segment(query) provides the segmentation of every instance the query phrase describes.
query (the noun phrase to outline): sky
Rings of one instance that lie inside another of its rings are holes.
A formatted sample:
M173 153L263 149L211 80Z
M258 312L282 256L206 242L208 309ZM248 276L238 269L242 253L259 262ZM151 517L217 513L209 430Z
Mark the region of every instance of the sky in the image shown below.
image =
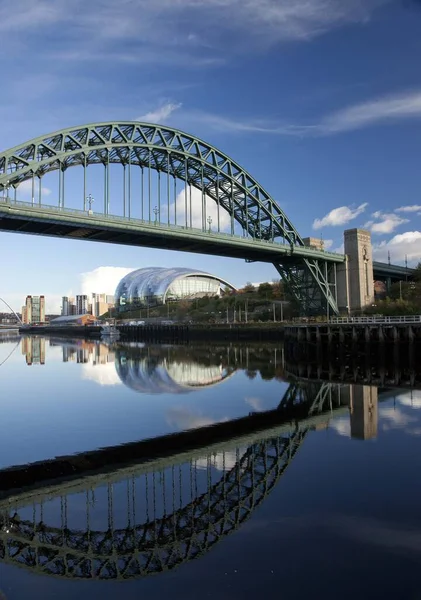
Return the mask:
M0 101L0 152L52 131L93 122L137 120L171 125L208 141L238 162L275 198L302 236L323 236L326 248L342 250L344 228L363 227L371 230L375 259L386 260L389 250L393 264L417 264L421 257L421 81L419 63L421 52L421 3L416 0L135 0L2 0L0 7L0 39L4 55ZM119 278L134 268L149 266L184 266L213 272L236 285L274 279L277 275L273 266L209 256L0 232L0 296L19 311L27 294L45 294L48 312L59 311L61 296L95 292L113 293ZM56 194L46 181L43 196L46 202L54 204ZM22 200L31 194L30 184L20 190Z

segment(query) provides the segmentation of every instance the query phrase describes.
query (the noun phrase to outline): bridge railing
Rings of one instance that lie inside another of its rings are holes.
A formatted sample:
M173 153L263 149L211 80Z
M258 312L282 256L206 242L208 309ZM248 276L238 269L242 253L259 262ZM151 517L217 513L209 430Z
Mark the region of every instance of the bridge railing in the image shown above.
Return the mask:
M384 324L390 324L421 323L421 315L413 315L391 316L385 316L372 316L350 317L333 317L329 319L329 323L334 324L377 324L375 323Z
M199 234L217 238L221 237L225 239L242 238L238 234L216 231L181 225L176 225L172 223L167 223L157 220L149 220L126 216L107 214L90 210L85 210L68 207L62 207L51 205L28 202L27 201L15 200L9 197L0 197L0 203L12 206L18 205L27 208L38 210L46 210L63 214L78 215L90 218L99 218L111 221L117 223L131 223L149 227L160 228L183 231L188 231ZM242 236L248 242L258 244L275 245L280 247L286 253L291 253L291 245L270 239L265 239L248 236ZM343 255L323 250L316 250L310 247L300 246L299 249L301 254L307 254L312 257L316 253L323 257L337 259Z

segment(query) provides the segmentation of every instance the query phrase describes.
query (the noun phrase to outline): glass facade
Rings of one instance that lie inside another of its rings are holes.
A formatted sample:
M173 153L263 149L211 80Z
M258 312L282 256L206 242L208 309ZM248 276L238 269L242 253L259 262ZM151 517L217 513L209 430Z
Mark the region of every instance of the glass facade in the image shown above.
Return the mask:
M196 271L186 268L174 268L150 267L136 270L130 273L121 280L117 287L115 294L116 306L120 312L133 308L164 304L168 301L176 301L184 299L193 299L208 295L213 296L219 295L221 291L221 286L235 289L230 283L206 272Z
M184 362L174 363L165 359L154 364L146 357L141 360L123 357L116 357L115 366L121 381L128 387L138 392L152 394L183 394L191 392L199 388L215 385L232 376L233 372L220 365L206 365Z
M25 305L22 309L22 319L23 323L28 324L32 324L41 323L45 322L45 296L29 296L29 294L26 298Z

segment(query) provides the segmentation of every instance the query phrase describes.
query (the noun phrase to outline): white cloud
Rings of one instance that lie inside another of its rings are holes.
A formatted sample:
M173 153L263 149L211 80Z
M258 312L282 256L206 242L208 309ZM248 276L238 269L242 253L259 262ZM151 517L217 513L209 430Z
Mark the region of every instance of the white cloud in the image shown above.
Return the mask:
M223 417L219 419L214 419L193 411L189 408L180 406L176 406L166 410L166 420L169 425L180 430L185 430L203 427L215 424L220 422L224 422L228 421L228 417Z
M109 386L122 385L122 382L117 373L114 362L108 362L110 363L92 365L92 363L86 363L82 365L82 378L93 381L102 386Z
M384 422L382 426L383 430L396 429L407 429L409 425L418 421L418 419L414 416L409 415L403 412L400 408L391 406L392 407L381 407L379 410L379 415Z
M192 226L196 228L202 228L202 191L191 185L192 208L191 212L192 222ZM218 207L216 202L208 196L205 197L206 220L210 216L212 220L211 227L213 231L217 231L218 223ZM186 199L185 188L183 188L176 197L177 217L177 221L181 223L185 222L186 204ZM221 231L228 229L230 225L230 216L226 210L220 207L219 213L220 227ZM187 221L190 225L190 187L187 190ZM174 210L174 203L169 209ZM208 223L206 222L204 227L208 228Z
M199 459L196 462L195 466L198 468L203 470L208 468L208 466L215 469L219 471L228 471L232 470L235 466L237 462L237 453L234 451L227 451L223 452L219 452L212 455L209 459L205 458Z
M327 226L336 226L343 225L354 219L364 212L369 203L363 203L356 208L352 208L347 206L343 206L336 208L332 210L328 213L321 219L315 219L313 223L313 229L320 229Z
M403 224L408 222L408 219L403 218L393 213L382 213L381 211L377 211L372 215L375 220L371 220L365 223L364 227L371 230L372 233L383 234L387 234L391 233L399 226Z
M135 120L142 122L159 124L157 123L165 123L172 113L182 107L181 103L177 103L168 102L155 109L140 116Z
M350 420L348 416L346 417L340 417L333 420L329 423L329 428L334 430L341 436L347 437L351 437L351 429Z
M381 123L394 122L405 119L421 118L421 90L412 90L392 95L388 95L352 105L323 116L311 124L278 122L265 119L249 117L243 120L203 112L193 111L186 117L191 121L197 121L214 129L226 132L241 133L245 132L280 135L303 137L313 137L331 135L361 129ZM403 211L411 211L410 207L402 207ZM421 207L413 207L413 211L421 210Z
M325 250L327 250L331 248L333 244L334 243L332 239L326 239L324 240L323 241L323 245Z
M15 0L12 11L7 3L0 8L0 32L16 36L17 32L27 32L38 29L43 32L47 27L60 26L67 32L79 32L79 39L88 38L86 42L99 40L111 44L122 39L135 42L152 43L158 47L185 45L193 51L207 45L239 44L248 50L253 39L263 46L281 41L298 40L306 41L348 23L365 23L375 9L388 0L280 0L153 0L138 0L130 2L116 2L112 0L93 0L88 3L81 0L75 0L69 12L67 0ZM247 32L246 42L241 35L233 36L226 35L229 31ZM206 22L206 29L200 26Z
M401 391L396 390L398 394L395 398L395 406L379 406L379 416L381 420L381 426L384 431L395 429L403 429L407 435L420 436L421 432L420 416L418 412L421 407L421 390Z
M417 265L421 260L421 231L408 231L401 234L397 234L388 241L383 241L378 244L373 244L373 255L376 260L386 262L388 259L388 252L390 252L391 258L391 262L395 264L403 264L406 256L410 265Z
M401 405L415 409L421 409L421 390L412 390L407 392L401 392L396 399Z
M209 467L213 468L219 471L231 471L241 459L246 452L248 448L238 448L238 452L233 450L223 451L212 454L212 456L206 458L198 459L195 464L196 468L205 469Z
M275 122L256 118L248 118L241 120L229 117L202 111L191 110L187 113L183 113L179 115L179 119L182 125L187 129L193 124L197 123L208 127L216 131L238 133L256 133L280 135L301 135L301 128L287 124L283 125Z
M382 122L421 117L421 90L415 90L393 95L389 95L364 102L347 107L324 117L317 125L312 127L309 133L324 134L331 134L354 130L377 124Z
M405 206L402 206L396 209L395 208L395 212L416 212L421 211L421 205L409 205Z
M265 408L263 402L261 398L253 397L246 397L245 400L246 404L247 404L256 412L261 412L266 409Z
M22 195L22 196L31 198L32 194L32 179L29 179L22 182L17 189L17 193ZM36 201L38 200L39 186L39 182L37 178L35 178L34 197ZM41 187L42 195L47 196L51 194L51 189L45 187Z
M121 279L136 268L117 267L111 266L101 266L91 271L80 274L80 293L90 295L93 293L103 293L113 295L117 286Z

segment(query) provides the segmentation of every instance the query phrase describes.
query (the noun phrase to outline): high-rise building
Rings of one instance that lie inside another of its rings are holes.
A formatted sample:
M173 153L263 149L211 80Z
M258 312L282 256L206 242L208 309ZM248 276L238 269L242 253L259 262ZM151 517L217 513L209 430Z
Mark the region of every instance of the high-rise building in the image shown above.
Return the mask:
M88 296L86 295L76 295L76 314L78 315L87 314L88 312Z
M22 319L23 323L27 324L38 323L45 323L45 296L32 296L28 295L26 298L25 305L22 309Z
M64 316L68 316L70 313L70 309L69 298L65 296L63 297L62 298L62 306L61 315Z
M98 317L99 317L108 311L114 306L114 296L111 296L104 293L92 293L92 315Z
M69 297L69 315L75 315L77 314L76 309L76 305L75 298L73 297Z

